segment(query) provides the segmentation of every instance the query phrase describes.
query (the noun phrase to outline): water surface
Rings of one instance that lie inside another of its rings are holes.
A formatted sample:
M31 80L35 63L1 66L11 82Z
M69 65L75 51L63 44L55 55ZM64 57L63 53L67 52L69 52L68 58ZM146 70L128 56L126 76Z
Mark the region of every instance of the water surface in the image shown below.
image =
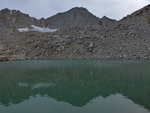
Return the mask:
M66 60L44 61L28 61L6 62L1 62L0 65L0 113L150 113L150 61L141 61L133 60L135 61L127 60L122 61L116 60Z

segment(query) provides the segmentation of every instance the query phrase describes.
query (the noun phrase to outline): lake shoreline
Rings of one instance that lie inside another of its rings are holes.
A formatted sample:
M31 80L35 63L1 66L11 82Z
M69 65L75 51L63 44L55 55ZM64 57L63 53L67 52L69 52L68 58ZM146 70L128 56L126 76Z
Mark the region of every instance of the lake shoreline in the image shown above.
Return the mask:
M0 59L0 62L14 62L18 61L16 62L20 61L18 62L25 61L37 61L35 60L42 61L76 61L74 60L79 61L85 61L89 60L96 61L149 61L150 59L9 59L11 60L7 59Z

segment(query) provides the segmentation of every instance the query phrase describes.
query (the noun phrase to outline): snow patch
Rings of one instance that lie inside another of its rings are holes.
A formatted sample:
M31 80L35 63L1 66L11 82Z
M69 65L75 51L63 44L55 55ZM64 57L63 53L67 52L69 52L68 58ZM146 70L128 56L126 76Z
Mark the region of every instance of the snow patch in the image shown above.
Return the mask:
M21 32L28 32L30 30L27 28L19 28L18 31Z
M29 26L31 27L25 28L19 28L18 31L21 32L35 31L41 32L43 33L54 32L58 30L56 29L52 29L44 27L40 27L33 25Z

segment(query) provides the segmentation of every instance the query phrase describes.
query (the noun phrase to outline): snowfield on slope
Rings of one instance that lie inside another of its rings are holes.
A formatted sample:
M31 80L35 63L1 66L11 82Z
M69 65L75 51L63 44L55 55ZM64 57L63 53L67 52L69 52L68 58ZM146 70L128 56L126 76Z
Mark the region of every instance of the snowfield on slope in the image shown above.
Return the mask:
M29 26L31 27L25 28L18 28L19 33L20 32L24 32L35 31L44 33L53 32L57 31L57 29L52 29L45 27L40 27L33 25Z

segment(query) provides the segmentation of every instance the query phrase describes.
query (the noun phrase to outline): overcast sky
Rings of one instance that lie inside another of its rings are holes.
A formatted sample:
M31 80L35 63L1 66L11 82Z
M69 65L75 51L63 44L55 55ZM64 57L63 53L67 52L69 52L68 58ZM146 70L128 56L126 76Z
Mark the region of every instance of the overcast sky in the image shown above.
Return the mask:
M90 12L99 17L105 16L104 15L114 19L120 19L128 14L130 14L135 11L149 4L150 4L150 0L0 0L0 9L7 8L12 9L16 9L28 14L33 17L40 18L44 17L45 18L52 16L59 12L64 12L74 7L83 7L87 8Z

